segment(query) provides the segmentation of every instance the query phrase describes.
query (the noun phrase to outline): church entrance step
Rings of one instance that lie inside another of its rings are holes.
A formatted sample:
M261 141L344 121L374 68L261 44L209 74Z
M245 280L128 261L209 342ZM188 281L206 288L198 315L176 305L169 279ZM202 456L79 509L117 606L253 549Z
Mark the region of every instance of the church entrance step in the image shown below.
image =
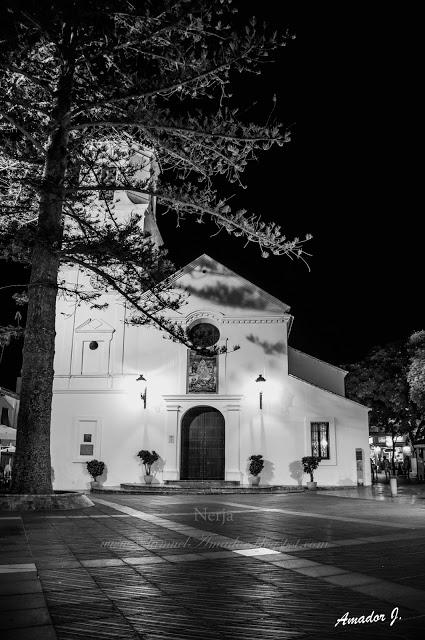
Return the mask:
M222 488L240 486L240 481L207 480L165 480L164 482L165 486L181 487L186 488L196 488L219 487L224 487Z
M214 494L238 494L249 493L253 494L264 493L296 493L304 491L304 487L300 486L265 485L254 487L251 485L227 486L198 486L180 486L173 486L169 484L161 484L153 485L124 483L119 486L113 487L100 487L92 490L93 493L145 494L156 495Z

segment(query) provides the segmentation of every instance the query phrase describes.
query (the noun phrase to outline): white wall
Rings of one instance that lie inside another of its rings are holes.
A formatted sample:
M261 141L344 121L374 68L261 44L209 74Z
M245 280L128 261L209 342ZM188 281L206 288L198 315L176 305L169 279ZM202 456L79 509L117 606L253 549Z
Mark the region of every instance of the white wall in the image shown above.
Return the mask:
M162 457L156 481L179 478L180 430L182 416L190 408L201 404L215 407L224 414L226 429L226 478L248 483L247 467L249 455L262 453L266 461L262 483L295 485L308 479L299 475L300 461L304 455L311 455L309 420L330 419L331 460L320 464L316 478L321 485L348 485L357 483L355 448L362 448L367 462L368 440L367 410L353 402L288 375L288 307L231 273L203 257L190 272L182 273L175 285L190 291L187 304L178 318L186 326L201 318L216 325L220 332L220 344L240 345L240 350L219 357L219 389L217 394L186 394L187 348L165 339L159 329L123 326L124 307L113 303L106 311L93 313L83 306L72 310L71 315L59 317L58 324L55 389L52 424L52 461L55 489L87 489L90 481L78 449L79 420L98 425L94 456L106 463L105 485L113 486L125 482L142 482L143 470L136 455L140 449L155 449ZM83 341L110 339L110 359L103 373L82 375L78 364ZM255 380L260 372L265 378L262 412L259 407L259 389ZM141 372L147 380L147 409L143 408L140 394L146 385L135 380ZM370 466L365 464L366 484L370 483Z

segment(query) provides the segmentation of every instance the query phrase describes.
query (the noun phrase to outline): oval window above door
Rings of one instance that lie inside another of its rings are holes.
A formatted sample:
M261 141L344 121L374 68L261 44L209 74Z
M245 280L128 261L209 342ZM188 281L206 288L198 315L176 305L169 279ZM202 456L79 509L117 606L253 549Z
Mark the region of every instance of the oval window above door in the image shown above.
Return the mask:
M218 328L210 323L199 323L190 328L188 332L189 337L191 341L195 347L210 347L214 345L219 341L220 335Z

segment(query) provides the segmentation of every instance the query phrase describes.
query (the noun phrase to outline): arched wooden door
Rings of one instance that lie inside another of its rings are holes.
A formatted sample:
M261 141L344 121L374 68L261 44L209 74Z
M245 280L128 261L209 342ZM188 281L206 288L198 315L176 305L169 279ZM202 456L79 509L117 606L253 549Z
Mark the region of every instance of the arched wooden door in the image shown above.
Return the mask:
M225 453L224 444L225 440L224 417L218 410L207 406L199 406L191 409L185 414L182 421L181 440L181 479L200 480L224 480Z

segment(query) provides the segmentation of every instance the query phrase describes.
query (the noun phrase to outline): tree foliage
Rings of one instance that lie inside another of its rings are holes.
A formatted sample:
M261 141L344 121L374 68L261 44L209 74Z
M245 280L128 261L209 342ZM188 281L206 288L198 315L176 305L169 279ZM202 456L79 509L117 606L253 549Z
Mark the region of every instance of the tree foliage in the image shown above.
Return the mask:
M276 125L260 126L240 117L231 94L231 82L235 73L258 74L271 55L292 37L259 27L254 19L236 31L232 26L235 10L230 0L157 0L131 4L123 0L51 2L13 2L10 7L13 29L2 58L0 175L4 188L0 232L0 257L31 263L40 201L57 184L46 172L46 157L54 140L54 129L62 128L66 147L64 176L57 195L61 201L61 236L50 243L61 264L78 266L95 277L100 287L96 292L80 289L77 295L96 304L102 289L115 289L134 310L134 322L154 322L173 332L177 330L160 315L165 308L175 308L181 303L168 295L164 277L173 270L163 251L155 252L147 239L140 235L140 219L135 215L125 222L116 220L115 207L103 197L109 191L143 192L155 198L161 211L175 214L177 222L190 215L200 223L211 219L219 229L259 245L262 256L285 255L302 257L304 240L288 240L276 223L264 223L256 212L235 210L217 193L217 178L241 186L246 165L274 145L283 146L290 136ZM145 158L147 168L153 158L156 169L147 176L139 160ZM66 293L67 282L57 283ZM57 105L61 96L66 105ZM152 296L144 294L151 287Z
M418 401L422 398L423 390L421 386L424 376L423 371L424 343L423 332L417 332L407 341L403 340L372 349L364 360L346 367L349 373L346 379L346 392L348 397L370 407L370 425L381 429L392 436L394 449L397 436L408 434L410 441L413 445L425 436L425 404Z
M69 0L6 0L1 7L2 24L6 26L0 58L0 186L2 193L0 220L0 258L31 265L23 358L22 384L14 481L16 490L36 492L51 491L49 445L53 368L56 294L70 293L98 308L103 292L115 292L125 300L134 324L149 322L189 345L183 329L168 320L166 310L178 308L182 300L168 287L172 266L163 249L158 249L141 230L140 214L135 213L125 220L119 219L109 193L125 192L136 199L143 193L164 213L174 213L178 223L189 215L201 223L209 219L221 230L259 246L262 256L281 255L303 258L304 239L287 239L277 224L264 222L255 211L233 210L217 188L223 181L236 187L243 186L243 173L249 161L257 160L260 153L288 141L289 134L273 124L265 126L249 122L231 95L235 73L259 74L262 66L293 37L258 26L254 18L246 26L234 21L236 9L229 0ZM60 266L77 266L87 277L77 286L60 279Z
M409 337L408 349L410 357L407 375L407 380L409 385L410 399L414 403L425 413L425 330L415 332Z

